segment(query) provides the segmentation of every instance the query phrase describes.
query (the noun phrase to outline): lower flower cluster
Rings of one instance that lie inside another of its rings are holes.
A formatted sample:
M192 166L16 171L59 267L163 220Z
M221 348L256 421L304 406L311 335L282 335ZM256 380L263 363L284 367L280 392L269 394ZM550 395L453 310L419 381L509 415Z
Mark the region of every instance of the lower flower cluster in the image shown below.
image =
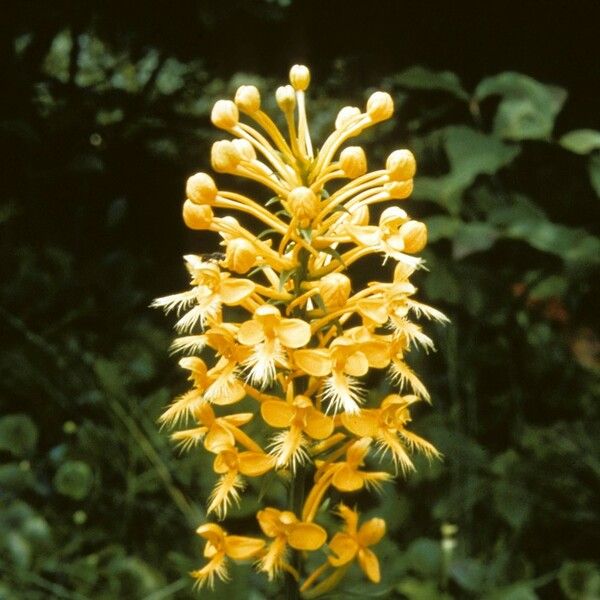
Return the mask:
M393 114L393 99L383 91L371 95L363 112L355 106L340 109L333 133L314 152L306 119L305 94L311 76L307 68L297 65L290 71L290 85L278 88L276 98L288 127L288 140L260 106L260 93L252 86L240 87L234 101L220 100L213 109L212 122L235 137L214 144L211 158L214 170L248 178L265 186L274 196L263 204L236 192L219 190L211 176L201 172L188 179L183 214L185 222L194 230L218 233L225 251L220 255L184 257L191 279L190 289L155 301L155 305L178 313L174 351L185 354L178 364L189 373L191 388L168 406L160 419L163 425L182 427L171 436L183 449L201 448L213 456L214 486L206 511L222 521L237 504L247 481L273 474L288 490L287 506L264 506L255 516L264 537L231 535L217 523L205 523L196 531L205 541L206 565L192 573L199 585L213 585L215 579L228 580L227 561L250 560L272 580L285 571L306 598L316 597L334 588L354 561L372 583L380 580L379 562L371 548L385 535L385 522L377 517L359 524L359 514L342 500L335 509L340 528L331 536L319 522L331 499L380 487L395 476L414 469L410 455L415 450L436 458L436 448L409 429L411 405L430 398L424 385L405 360L414 345L432 349L434 343L411 318L421 316L444 322L444 314L417 301L410 277L423 263L416 255L426 244L427 228L396 205L381 210L376 225L370 225L372 207L385 201L405 199L411 193L416 161L408 150L395 150L388 158L385 169L368 172L364 150L357 146L341 147L351 138ZM391 282L374 281L357 291L349 274L353 263L374 253L395 264ZM374 371L386 372L398 391L378 401L367 401L365 378ZM263 230L255 233L230 215L234 211L261 222ZM323 560L308 573L305 557L319 552ZM242 413L234 409L244 399L250 399L252 408ZM259 129L240 120L240 112L258 125ZM390 458L374 470L373 459Z

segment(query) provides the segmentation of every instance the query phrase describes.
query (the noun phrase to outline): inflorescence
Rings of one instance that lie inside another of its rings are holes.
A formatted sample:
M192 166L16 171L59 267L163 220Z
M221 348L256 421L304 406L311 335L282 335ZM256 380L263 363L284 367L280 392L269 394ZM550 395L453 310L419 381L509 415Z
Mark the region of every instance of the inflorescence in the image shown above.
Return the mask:
M171 403L160 418L162 425L187 427L171 435L185 449L200 447L214 456L213 469L217 479L206 510L221 521L239 500L246 480L275 472L290 489L288 507L263 507L256 516L264 538L231 535L217 523L201 524L196 533L206 540L204 566L192 573L200 586L228 579L227 560L252 560L271 580L286 570L306 597L316 597L337 585L348 566L356 560L370 581L380 581L379 561L371 548L385 535L385 521L376 517L360 524L358 512L346 504L345 496L364 488L376 489L396 475L414 469L409 452L417 450L432 458L439 455L432 445L408 429L411 404L430 398L424 385L404 360L412 345L433 348L432 341L411 318L412 314L444 322L444 314L414 299L415 288L408 279L423 263L417 255L428 240L426 227L395 204L381 211L376 224L370 224L370 207L383 202L406 199L412 191L416 160L408 149L391 152L383 169L368 171L364 149L346 143L368 128L391 117L394 109L391 95L380 91L371 94L364 110L347 105L338 112L334 130L318 149L313 148L304 105L311 75L305 66L295 65L290 72L290 84L276 90L276 100L287 126L287 137L261 108L259 89L246 84L238 89L234 100L219 100L212 109L211 122L234 137L213 144L210 159L214 171L244 177L267 187L271 199L262 204L240 193L220 190L210 175L198 172L187 181L183 218L189 228L219 233L224 251L214 259L192 254L184 257L191 279L190 290L155 300L154 305L178 313L174 350L184 355L179 364L188 372L193 387ZM356 291L349 272L356 261L373 253L395 262L392 282L375 281ZM373 370L386 371L398 391L382 399L377 406L366 405L365 376ZM341 529L331 535L317 522L325 501L332 493L345 499L334 508ZM230 214L236 211L258 220L265 229L256 235ZM365 463L368 456L390 456L390 469L372 470ZM309 574L300 559L320 550L324 561ZM255 409L238 413L230 407L249 396ZM259 421L262 435L251 437L243 429L251 421ZM303 551L291 561L292 550Z

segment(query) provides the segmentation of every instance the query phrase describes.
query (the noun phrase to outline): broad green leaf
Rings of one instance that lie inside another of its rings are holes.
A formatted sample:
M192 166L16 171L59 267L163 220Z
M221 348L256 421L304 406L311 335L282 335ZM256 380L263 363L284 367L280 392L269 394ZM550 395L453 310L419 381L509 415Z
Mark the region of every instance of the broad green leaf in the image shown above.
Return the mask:
M484 600L537 600L538 597L534 590L533 586L529 583L525 582L526 583L519 583L495 590L492 592L484 596Z
M530 513L530 496L524 488L517 485L512 481L501 481L494 484L493 491L494 504L496 512L514 529L520 528L526 521Z
M93 473L91 468L85 463L81 461L68 461L60 466L53 480L54 486L59 493L77 500L81 500L87 496L91 489L93 481Z
M455 73L448 71L434 71L418 65L409 68L393 77L391 81L398 85L409 89L426 90L437 90L447 92L462 100L467 100L469 96L462 86L458 77Z
M64 83L68 82L70 73L71 52L73 44L73 40L71 32L68 28L57 34L52 41L49 51L44 60L43 69L46 73Z
M440 177L416 177L413 198L434 201L446 208L450 214L456 214L460 211L462 194L476 179L480 175L491 175L510 163L520 153L520 148L503 142L495 136L485 134L466 126L450 126L442 130L442 143L445 149L450 165L450 172Z
M565 562L560 569L558 578L560 586L566 597L570 600L595 600L600 597L600 571L596 565L590 562Z
M9 452L13 455L18 457L22 457L30 455L34 452L37 445L38 435L37 427L30 417L24 414L6 415L0 419L0 449Z
M568 288L568 283L565 278L557 275L553 275L544 279L535 285L529 292L529 298L537 300L546 300L553 297L559 297L564 296Z
M588 171L590 179L591 185L596 193L600 198L600 155L596 154L598 155L591 156L588 163Z
M458 219L444 215L436 215L431 217L424 219L428 232L428 241L431 243L435 242L441 239L446 239L453 238L460 227L462 222Z
M473 253L487 250L492 247L499 235L498 231L492 226L484 222L472 222L470 223L463 223L457 230L453 240L453 259L460 260Z
M486 78L480 82L475 91L474 98L479 101L493 95L501 95L501 100L498 106L494 121L494 132L501 137L513 140L534 139L548 139L553 131L555 119L562 107L567 97L567 92L562 88L541 83L525 75L513 72L505 72L494 76Z
M424 581L414 578L407 578L397 585L395 588L409 600L446 600L451 597L440 591L438 587L434 581Z
M581 129L572 131L562 136L559 141L560 145L566 149L577 154L585 155L595 150L600 149L600 132L592 129Z
M450 569L450 576L464 589L473 593L481 592L484 585L485 577L485 566L480 562L474 559L466 558L453 560Z
M406 552L406 556L407 564L411 570L423 576L435 577L439 572L441 563L441 549L440 542L429 538L419 538L411 543Z

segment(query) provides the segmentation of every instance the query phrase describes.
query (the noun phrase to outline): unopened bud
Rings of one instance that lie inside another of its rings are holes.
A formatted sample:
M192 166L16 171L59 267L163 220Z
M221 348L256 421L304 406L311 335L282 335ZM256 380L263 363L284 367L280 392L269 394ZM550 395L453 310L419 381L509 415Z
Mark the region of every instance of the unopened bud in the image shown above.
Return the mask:
M276 101L280 109L285 113L289 113L293 111L295 107L296 101L294 89L291 85L287 85L278 87L276 91Z
M295 65L290 69L289 76L290 82L295 90L299 91L303 91L307 89L309 85L310 81L310 71L306 66L302 65Z
M422 250L425 246L427 242L427 229L424 223L412 220L403 224L399 229L399 233L404 242L404 251L408 253L416 253Z
M238 109L234 102L227 100L220 100L215 103L211 113L211 121L216 127L227 130L237 126L239 119L239 114Z
M377 122L385 120L392 116L394 109L393 101L390 95L385 92L379 91L372 94L367 101L367 112L373 122Z
M235 238L227 242L225 259L221 264L230 270L240 274L246 274L256 263L256 251L251 242L243 238Z
M229 173L234 172L242 158L241 154L231 141L227 140L222 140L214 143L211 149L211 163L214 170L218 172Z
M213 179L207 173L199 172L188 178L186 186L186 195L189 200L198 205L212 205L214 202L218 192L217 188Z
M320 205L320 201L314 192L310 188L304 187L298 187L289 192L287 199L291 213L298 220L300 227L304 228L309 226L312 220L318 213Z
M367 169L367 159L364 151L361 147L355 146L346 148L341 152L339 161L341 169L344 171L345 175L351 179L358 177L366 173Z
M362 114L358 107L346 106L341 109L338 114L335 121L335 129L340 130L346 127L351 121L355 119Z
M255 86L249 85L243 85L238 88L235 97L235 103L239 109L248 114L252 114L260 110L261 100L259 91Z
M213 220L213 212L210 206L206 204L201 205L193 203L191 200L186 200L183 205L183 220L187 227L196 230L205 230L209 228Z
M239 153L242 159L246 161L251 161L256 160L256 153L254 148L250 142L245 139L236 139L231 142L235 148Z
M380 227L384 227L392 229L397 229L401 225L409 220L407 213L399 207L395 206L392 206L387 208L381 213L379 222Z
M406 149L400 149L392 152L389 156L386 162L386 168L391 180L401 181L410 179L414 177L416 170L416 162L414 156L410 150Z
M319 292L327 309L339 308L345 305L350 295L351 289L351 281L347 276L340 273L332 273L323 277L319 284Z
M384 189L389 195L391 199L397 199L399 200L408 198L413 191L414 183L412 179L400 181L392 181L384 184Z

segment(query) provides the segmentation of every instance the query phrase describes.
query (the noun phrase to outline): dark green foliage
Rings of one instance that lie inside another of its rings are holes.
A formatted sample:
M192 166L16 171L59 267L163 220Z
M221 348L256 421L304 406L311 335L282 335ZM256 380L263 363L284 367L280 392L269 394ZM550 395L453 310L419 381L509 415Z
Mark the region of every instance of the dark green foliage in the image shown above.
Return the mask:
M0 407L0 598L10 600L195 598L187 572L202 564L201 546L192 532L204 518L204 503L214 479L207 458L194 451L181 457L155 423L164 405L186 385L169 354L170 321L146 308L153 298L187 286L181 253L218 251L217 238L185 232L179 214L185 177L207 167L209 143L221 136L207 122L212 102L245 82L260 85L266 106L286 73L262 68L263 76L247 76L218 62L224 46L206 44L197 53L178 52L177 35L135 37L111 32L112 7L96 25L68 11L48 27L16 28L11 43L10 89L0 121L3 148L9 173L0 205L0 242L3 282L0 292ZM367 516L384 515L391 536L376 549L382 562L383 583L371 587L353 570L335 598L365 598L529 600L537 598L600 599L600 573L598 569L600 485L598 298L600 294L600 132L585 120L561 130L561 109L568 106L567 90L516 72L492 73L466 86L454 72L406 66L373 82L392 92L398 106L396 119L365 138L372 165L397 146L412 148L420 170L407 211L428 224L430 244L425 254L430 272L419 275L420 297L449 314L452 325L430 330L439 352L413 361L431 391L434 405L417 409L413 429L433 441L444 455L442 463L419 461L417 473L387 490L376 507L362 497L354 499ZM319 136L328 129L341 105L362 103L366 87L352 76L352 59L341 56L336 68L323 63L308 105ZM288 0L189 9L210 39L218 40L219 25L230 22L229 10L266 28L289 26ZM275 590L247 566L233 567L230 598L272 598ZM256 496L276 499L282 492L275 482L270 489L249 489L231 521L236 532L256 532ZM386 384L372 381L374 393L384 394ZM368 281L373 262L359 276Z

